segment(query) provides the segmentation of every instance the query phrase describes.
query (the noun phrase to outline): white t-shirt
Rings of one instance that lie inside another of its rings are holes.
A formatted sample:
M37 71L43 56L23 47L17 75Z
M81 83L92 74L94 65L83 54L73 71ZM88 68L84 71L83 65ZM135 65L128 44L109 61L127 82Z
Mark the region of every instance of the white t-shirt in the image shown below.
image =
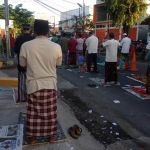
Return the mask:
M131 39L127 37L126 37L122 39L120 45L121 47L122 45L121 53L129 53L129 51L131 43Z
M146 47L146 49L150 50L150 41L149 41Z
M26 83L27 85L27 92L28 94L33 93L39 90L44 89L57 89L57 83L56 66L57 66L61 65L62 59L62 53L60 45L57 44L48 40L47 38L42 36L43 37L35 37L37 38L31 41L27 42L25 42L21 47L20 56L19 58L21 67L22 66L27 66L27 73L26 71L27 79Z
M76 49L79 50L83 50L83 46L84 40L82 38L78 38L80 39L77 39L77 44Z
M119 41L112 39L110 40L108 40L103 43L102 44L104 48L105 46L106 50L106 56L105 61L108 62L117 62L117 55L119 43Z
M88 52L88 54L95 53L97 53L98 47L98 38L95 36L93 35L89 37L86 39L86 44Z

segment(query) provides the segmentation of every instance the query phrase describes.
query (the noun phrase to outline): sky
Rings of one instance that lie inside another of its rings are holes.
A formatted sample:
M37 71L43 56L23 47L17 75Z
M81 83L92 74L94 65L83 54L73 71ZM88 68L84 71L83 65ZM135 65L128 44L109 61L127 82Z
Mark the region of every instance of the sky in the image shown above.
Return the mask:
M40 5L34 0L8 0L8 3L13 5L14 6L15 6L22 3L23 4L23 8L27 9L27 10L35 12L35 14L34 12L35 18L40 17L46 18L48 17L52 23L53 22L55 17L55 24L58 24L58 22L60 19L60 12L64 12L70 10L79 8L80 7L76 4L78 3L82 5L83 7L83 2L84 2L86 6L92 5L96 4L96 0L39 0L42 2L58 10L57 12L56 10L49 8L47 9ZM3 4L4 2L4 0L0 0L0 4ZM48 15L45 15L46 14Z

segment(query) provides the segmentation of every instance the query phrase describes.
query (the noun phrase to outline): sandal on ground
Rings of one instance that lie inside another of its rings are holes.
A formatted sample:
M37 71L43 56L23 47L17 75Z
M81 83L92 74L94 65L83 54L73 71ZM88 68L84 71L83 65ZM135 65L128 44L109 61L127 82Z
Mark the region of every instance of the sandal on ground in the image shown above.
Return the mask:
M69 132L70 136L76 139L79 137L76 133L76 132L73 127L71 127L68 129L68 134Z
M78 125L74 124L76 125L73 125L73 129L74 129L77 135L81 135L82 131L82 127L81 129Z
M36 144L36 141L34 137L26 137L26 139L31 145Z
M107 83L103 83L102 86L106 87L107 85Z
M57 137L56 136L56 135L52 136L51 135L49 142L50 143L55 143Z

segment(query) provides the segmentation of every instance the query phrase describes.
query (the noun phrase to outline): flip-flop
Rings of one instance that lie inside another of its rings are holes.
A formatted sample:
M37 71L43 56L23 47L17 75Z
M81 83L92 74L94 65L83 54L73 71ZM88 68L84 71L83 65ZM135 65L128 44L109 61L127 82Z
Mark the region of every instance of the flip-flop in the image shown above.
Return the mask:
M81 135L82 131L82 127L81 129L78 125L74 124L76 125L73 125L73 129L74 129L77 135Z
M34 137L26 137L28 136L25 137L28 142L32 145L36 144L36 141Z
M70 127L68 130L68 132L72 138L78 139L76 138L80 137L76 134L76 132L73 127Z

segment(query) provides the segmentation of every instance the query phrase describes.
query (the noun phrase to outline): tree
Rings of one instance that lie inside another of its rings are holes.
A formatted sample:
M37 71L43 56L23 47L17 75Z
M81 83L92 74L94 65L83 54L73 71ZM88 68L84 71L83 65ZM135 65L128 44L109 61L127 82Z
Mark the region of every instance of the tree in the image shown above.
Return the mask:
M130 29L141 19L141 17L145 15L146 13L147 8L148 4L146 4L145 0L104 0L106 3L106 8L108 13L109 13L112 20L116 27L119 27L123 25L123 28L124 32L129 33Z
M76 25L73 25L75 32L80 31L84 32L86 30L93 30L95 27L93 22L90 18L91 15L90 14L84 17L84 18L80 16L80 17L75 16L76 23L74 24Z
M34 21L33 13L35 12L31 12L26 9L22 8L22 4L18 4L14 9L12 5L9 5L9 19L14 21L14 29L11 29L16 32L17 31L21 31L22 23L27 22L29 22L32 26ZM4 12L5 8L4 4L2 5L0 5L0 19L5 19L5 14Z

